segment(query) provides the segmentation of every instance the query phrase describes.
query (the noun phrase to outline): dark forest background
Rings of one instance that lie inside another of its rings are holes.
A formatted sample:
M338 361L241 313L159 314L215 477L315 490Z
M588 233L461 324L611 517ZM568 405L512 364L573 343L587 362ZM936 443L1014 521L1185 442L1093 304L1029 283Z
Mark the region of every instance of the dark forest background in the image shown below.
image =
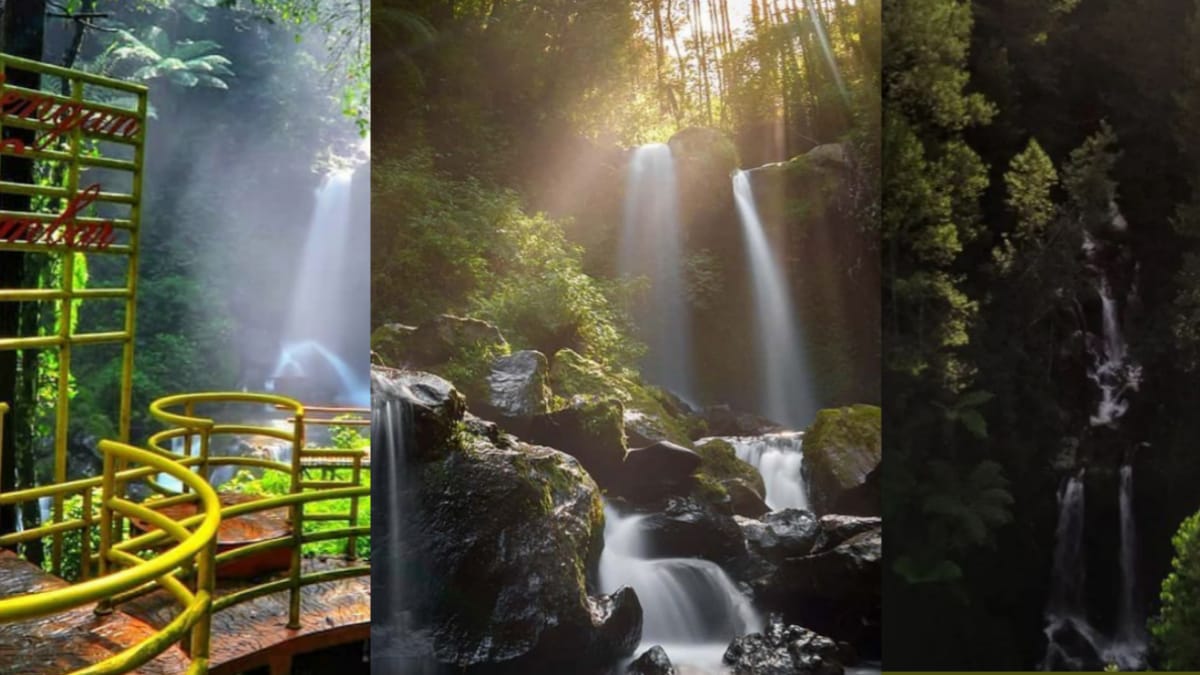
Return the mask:
M1141 589L1155 636L1151 666L1196 669L1200 631L1196 609L1200 551L1195 518L1181 530L1181 522L1200 507L1197 452L1200 363L1200 209L1200 7L1196 3L1135 0L889 0L884 3L884 297L886 488L885 652L888 668L1026 669L1038 663L1045 649L1042 614L1049 593L1056 518L1055 494L1068 466L1088 465L1089 552L1117 550L1116 490L1096 486L1115 475L1115 465L1080 428L1094 402L1094 386L1080 378L1084 324L1095 325L1097 297L1080 252L1084 233L1103 229L1114 201L1129 227L1116 241L1136 261L1136 288L1123 319L1125 338L1145 374L1121 428L1102 441L1137 454L1134 461ZM1089 597L1115 597L1116 572L1089 576ZM1089 608L1101 623L1114 613L1113 601L1099 600ZM1162 590L1175 556L1174 580Z

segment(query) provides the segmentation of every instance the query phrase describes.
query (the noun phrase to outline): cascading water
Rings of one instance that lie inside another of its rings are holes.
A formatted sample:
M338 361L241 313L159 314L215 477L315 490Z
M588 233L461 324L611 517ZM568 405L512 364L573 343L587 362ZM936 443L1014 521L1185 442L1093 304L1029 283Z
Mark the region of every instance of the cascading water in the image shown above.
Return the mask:
M764 389L762 393L765 415L777 421L797 428L809 423L816 411L804 353L804 346L783 268L771 251L754 199L748 171L735 171L732 177L735 202L744 233L749 266L753 279L755 314L757 323L759 370Z
M803 432L781 432L747 437L726 437L721 439L732 445L738 458L754 467L763 478L765 490L764 501L772 511L790 508L809 509L809 503L802 477L803 455L802 450ZM701 439L697 444L702 444L708 439Z
M370 258L365 245L369 240L353 228L370 226L367 218L355 217L352 196L353 171L341 170L327 175L316 193L316 204L299 262L289 310L280 339L280 353L271 383L275 390L301 397L332 396L335 403L362 406L369 405L369 337L368 332L369 272L361 261Z
M1047 605L1045 633L1048 645L1041 667L1046 670L1083 669L1094 666L1097 659L1101 665L1113 664L1125 671L1144 668L1147 642L1137 596L1137 541L1133 502L1133 467L1127 460L1119 469L1120 550L1119 557L1121 585L1115 634L1111 639L1097 631L1089 622L1084 595L1084 580L1088 562L1084 554L1085 505L1084 500L1084 468L1066 480L1059 494L1059 510L1050 600ZM1103 260L1105 246L1085 232L1083 250L1093 268L1098 271L1097 291L1101 301L1101 336L1088 342L1092 363L1088 370L1088 378L1097 385L1100 395L1096 410L1090 417L1090 426L1114 429L1129 410L1128 392L1137 391L1141 381L1141 367L1131 358L1121 329L1120 310L1109 274L1110 270ZM1114 228L1124 222L1119 213L1114 212Z
M603 592L613 592L624 585L635 589L643 609L643 627L640 651L654 645L662 645L674 664L713 673L724 672L721 658L732 639L762 629L762 621L750 602L721 568L711 561L691 558L650 558L645 554L649 547L641 522L648 516L636 514L621 514L606 503L605 514L604 548L599 565L599 582Z
M624 209L624 220L618 259L618 272L624 276L649 278L650 286L647 297L635 306L633 313L648 350L642 371L647 380L664 387L689 400L693 394L691 355L691 329L684 271L682 226L679 211L679 196L674 162L669 145L658 143L635 148L628 173Z

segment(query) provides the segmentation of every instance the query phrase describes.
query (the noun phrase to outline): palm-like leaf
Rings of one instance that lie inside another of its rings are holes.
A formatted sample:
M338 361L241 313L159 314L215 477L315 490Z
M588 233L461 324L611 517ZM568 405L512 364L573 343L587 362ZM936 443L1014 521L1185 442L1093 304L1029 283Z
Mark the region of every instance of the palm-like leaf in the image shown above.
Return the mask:
M222 78L235 76L230 60L217 52L222 46L213 40L184 40L172 43L166 32L158 27L149 27L139 36L124 30L118 31L116 41L97 60L95 67L101 73L117 76L128 72L127 78L143 82L163 80L188 88L199 86L228 89L228 83Z

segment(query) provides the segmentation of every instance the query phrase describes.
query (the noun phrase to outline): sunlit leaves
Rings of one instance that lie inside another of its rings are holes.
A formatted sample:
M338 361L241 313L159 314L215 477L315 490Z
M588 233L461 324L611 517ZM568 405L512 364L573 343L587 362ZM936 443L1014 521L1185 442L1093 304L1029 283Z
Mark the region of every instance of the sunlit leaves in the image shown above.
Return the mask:
M1172 540L1175 550L1171 573L1163 582L1159 596L1162 606L1159 614L1151 623L1151 631L1164 659L1162 665L1165 670L1200 670L1200 614L1200 512L1184 521Z

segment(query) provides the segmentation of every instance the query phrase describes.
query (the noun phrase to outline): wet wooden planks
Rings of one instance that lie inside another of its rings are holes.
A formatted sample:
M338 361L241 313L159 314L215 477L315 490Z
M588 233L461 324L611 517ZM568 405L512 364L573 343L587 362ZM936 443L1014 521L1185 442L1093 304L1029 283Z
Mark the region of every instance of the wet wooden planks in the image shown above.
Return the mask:
M370 609L370 578L364 576L305 586L301 596L301 629L291 630L286 627L288 612L288 593L283 591L227 608L213 615L210 666L213 675L234 674L265 666L273 675L289 673L293 656L336 645L367 640L369 633ZM167 593L159 591L122 605L123 610L155 626L164 625L174 617L179 608ZM304 560L304 570L309 572L363 564L331 557ZM252 582L222 579L217 592L218 597L251 586Z
M0 671L8 675L58 675L85 667L115 655L149 638L155 631L144 622L118 610L106 616L96 616L91 605L28 621L0 624ZM66 587L67 583L5 550L0 550L0 599ZM145 675L176 675L186 671L189 661L178 645L174 646L135 672Z

